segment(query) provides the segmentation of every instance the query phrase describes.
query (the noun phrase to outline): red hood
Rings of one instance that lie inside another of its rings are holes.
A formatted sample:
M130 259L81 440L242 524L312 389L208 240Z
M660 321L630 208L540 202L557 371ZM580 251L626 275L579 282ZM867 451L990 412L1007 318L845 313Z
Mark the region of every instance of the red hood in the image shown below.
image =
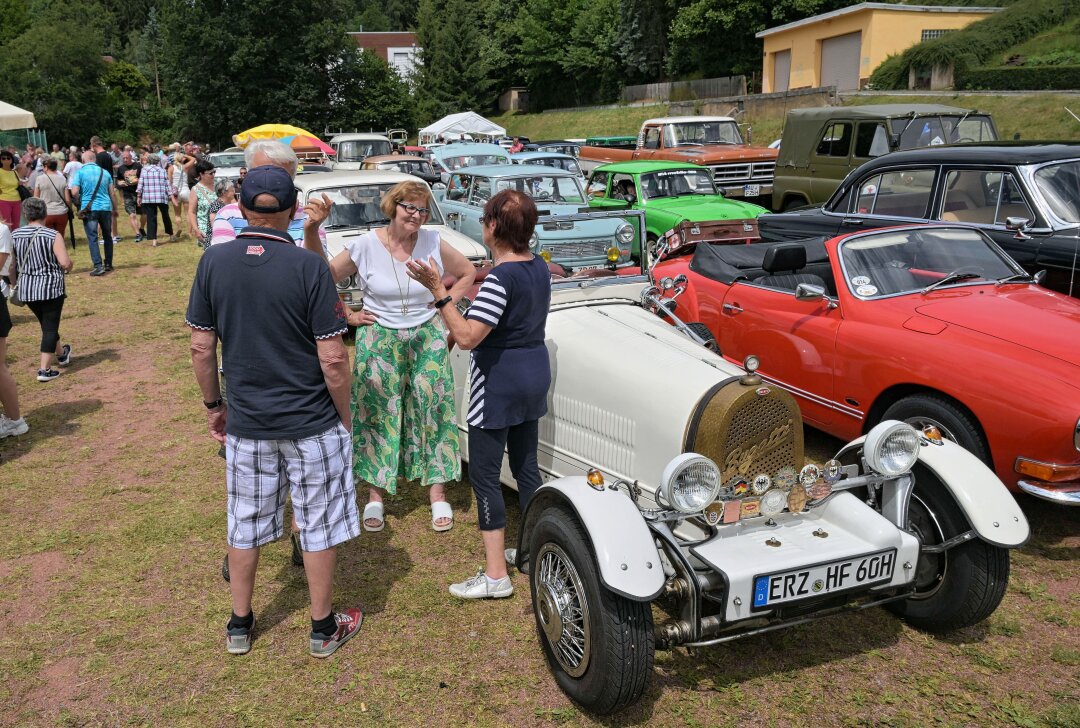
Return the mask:
M1080 366L1080 301L1033 285L1007 285L996 289L984 287L966 289L963 295L955 295L961 291L929 295L925 302L915 307L919 314L953 325L962 327Z

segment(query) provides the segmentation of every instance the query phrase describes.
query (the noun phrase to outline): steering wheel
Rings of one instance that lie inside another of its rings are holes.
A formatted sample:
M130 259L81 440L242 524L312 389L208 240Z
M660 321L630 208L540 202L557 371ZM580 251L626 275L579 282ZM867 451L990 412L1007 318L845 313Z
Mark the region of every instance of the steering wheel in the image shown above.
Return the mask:
M533 195L534 199L541 200L551 200L552 198L550 191L538 191Z

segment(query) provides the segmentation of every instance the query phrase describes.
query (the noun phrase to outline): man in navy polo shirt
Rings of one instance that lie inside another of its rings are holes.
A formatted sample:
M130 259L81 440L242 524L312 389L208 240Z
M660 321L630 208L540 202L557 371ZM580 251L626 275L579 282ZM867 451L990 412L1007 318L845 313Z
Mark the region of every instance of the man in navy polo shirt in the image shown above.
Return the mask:
M228 536L232 614L226 626L226 650L234 655L249 652L254 624L251 602L260 546L282 537L286 488L290 491L309 585L312 627L308 651L315 657L327 657L360 629L362 613L354 607L336 613L332 607L332 587L337 545L359 535L359 520L351 469L350 372L342 334L347 330L344 309L323 259L295 245L287 231L298 201L290 174L277 166L260 166L249 171L241 195L241 210L249 225L232 241L211 247L202 255L191 291L186 321L192 330L192 359L206 407L210 434L226 446ZM217 339L222 342L222 369L229 382L228 410L222 400L217 371Z

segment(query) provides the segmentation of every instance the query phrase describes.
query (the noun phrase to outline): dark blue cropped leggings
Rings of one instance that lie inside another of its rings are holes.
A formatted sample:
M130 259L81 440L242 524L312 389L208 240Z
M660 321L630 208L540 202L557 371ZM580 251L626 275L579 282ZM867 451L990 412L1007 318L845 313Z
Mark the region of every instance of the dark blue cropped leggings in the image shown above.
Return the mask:
M504 449L508 453L511 472L517 483L520 508L523 513L532 495L541 484L537 460L538 432L538 420L532 420L511 427L498 429L486 429L470 426L468 442L469 458L469 477L476 497L480 531L485 531L506 528L506 510L500 484L500 474Z

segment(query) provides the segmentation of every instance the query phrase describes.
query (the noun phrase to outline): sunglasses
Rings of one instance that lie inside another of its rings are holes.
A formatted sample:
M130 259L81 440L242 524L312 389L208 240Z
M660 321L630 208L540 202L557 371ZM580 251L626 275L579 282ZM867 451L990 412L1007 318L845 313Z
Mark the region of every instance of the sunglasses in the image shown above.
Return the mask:
M409 215L418 214L425 216L430 215L430 209L425 207L419 207L410 203L406 203L398 202L397 205L404 209Z

